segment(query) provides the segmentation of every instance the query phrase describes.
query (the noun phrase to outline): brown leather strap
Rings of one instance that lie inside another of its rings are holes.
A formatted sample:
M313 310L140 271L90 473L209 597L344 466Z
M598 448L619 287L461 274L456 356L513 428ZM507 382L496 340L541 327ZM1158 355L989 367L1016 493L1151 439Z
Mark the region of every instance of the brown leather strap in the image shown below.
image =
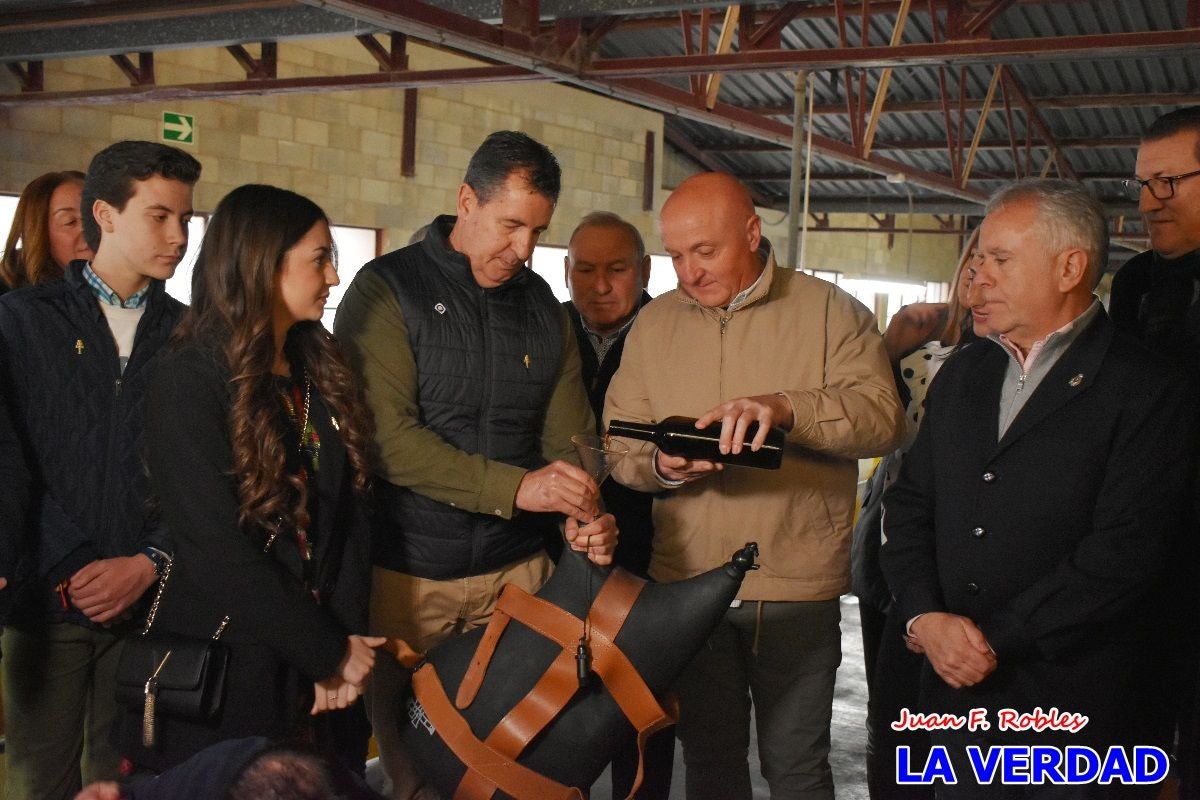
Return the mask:
M533 771L498 753L476 738L466 721L451 704L432 664L427 663L413 673L413 690L425 713L446 745L468 768L468 774L477 773L485 779L482 793L474 793L475 789L464 779L454 796L454 800L488 800L498 788L516 799L533 798L549 800L583 800L584 795L579 789L565 786Z
M424 658L424 654L420 653L414 649L403 640L398 638L388 638L380 648L390 653L405 667L409 669L415 668Z
M622 570L615 570L609 577L594 600L589 614L593 667L638 734L639 762L630 797L637 791L644 776L644 744L649 736L675 722L676 716L663 709L632 664L613 642L646 582ZM529 695L510 711L488 738L489 744L502 727L506 728L503 751L515 758L541 730L553 720L573 695L577 682L573 669L573 650L580 621L564 610L514 587L515 591L506 593L505 612L563 647L564 651L554 664L565 663L567 673L563 684L551 684L561 692L571 688L570 694L558 694L542 703L538 692L543 688L541 681Z
M494 611L459 687L455 702L456 707L461 710L468 708L477 695L496 647L511 618L499 605ZM501 600L508 588L507 584L501 591Z
M486 738L486 743L500 752L515 758L521 754L528 745L562 710L580 688L575 666L574 653L564 650L556 658L532 690L507 713Z
M544 728L560 714L580 687L575 669L574 650L582 624L580 620L564 610L513 586L503 594L498 604L509 615L560 645L561 651L532 689L496 725L486 738L485 744L504 756L515 760ZM481 772L469 770L459 787L459 792L465 792L464 797L479 796L491 784ZM506 787L500 788L511 794Z
M548 639L573 652L583 630L583 621L563 609L535 596L531 595L514 585L501 596L497 608Z
M573 654L563 650L551 664L535 686L493 729L483 743L500 755L515 760L547 725L561 714L562 710L579 689ZM491 783L480 772L468 772L462 781L472 793L466 796L477 796L477 792ZM513 794L507 787L500 786L506 793Z
M560 646L562 650L532 690L497 723L483 744L496 756L515 761L529 744L551 721L557 717L579 688L574 663L574 651L583 623L568 612L528 593L516 586L509 585L502 593L495 612L509 619L516 619ZM455 800L462 798L489 797L498 788L515 797L540 796L515 794L510 787L498 783L484 770L477 770L472 762L464 762L469 766L455 794ZM489 653L484 661L491 661ZM478 654L473 663L480 660Z
M622 570L615 570L593 602L589 615L592 636L593 669L601 677L610 693L637 733L638 755L638 767L628 798L634 798L644 778L644 747L649 736L675 722L676 717L661 706L632 664L614 642L646 582Z
M610 692L635 729L639 731L656 723L668 716L633 665L615 643L615 639L646 582L618 569L612 573L596 598L589 613L594 670L601 676Z
M531 741L560 714L579 688L575 665L575 648L582 632L582 622L570 613L515 586L506 586L459 689L456 705L462 709L474 701L500 637L511 619L516 619L563 648L533 689L500 720L484 742L479 742L457 711L450 707L437 675L417 681L417 676L433 670L431 666L414 673L414 691L444 740L452 728L457 741L469 736L470 743L447 744L468 768L453 799L491 798L497 788L516 798L559 796L538 793L542 790L529 784L515 771L519 769L572 793L566 797L583 797L579 790L559 785L515 762ZM636 730L639 755L638 768L630 797L636 793L644 777L644 745L649 736L674 722L675 715L663 709L631 663L614 642L646 582L620 569L611 573L589 610L590 639L593 669ZM439 720L444 714L437 701L444 703L452 720ZM432 710L425 696L439 695ZM472 749L475 744L479 749L466 758L460 750ZM436 683L436 691L431 691L430 683Z
M615 569L610 574L592 603L588 613L589 620L593 629L602 631L610 640L614 640L627 618L633 606L647 582L622 569Z

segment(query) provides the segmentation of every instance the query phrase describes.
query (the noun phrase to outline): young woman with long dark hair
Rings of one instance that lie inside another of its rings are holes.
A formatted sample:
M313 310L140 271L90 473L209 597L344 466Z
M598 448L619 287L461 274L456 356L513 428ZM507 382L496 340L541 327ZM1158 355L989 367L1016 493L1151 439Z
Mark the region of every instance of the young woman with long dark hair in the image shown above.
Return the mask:
M234 190L217 205L202 244L193 275L192 303L154 377L147 403L146 449L151 481L175 550L152 630L206 639L224 623L220 640L230 651L225 696L218 716L207 722L162 717L153 748L140 745L141 719L130 715L122 735L123 752L139 768L160 772L218 740L251 735L307 739L340 754L361 772L366 740L365 718L355 702L374 663L374 648L384 640L355 635L365 630L369 559L361 499L369 480L372 424L359 388L331 335L319 323L330 288L339 282L328 218L316 204L296 193L268 186L248 185Z

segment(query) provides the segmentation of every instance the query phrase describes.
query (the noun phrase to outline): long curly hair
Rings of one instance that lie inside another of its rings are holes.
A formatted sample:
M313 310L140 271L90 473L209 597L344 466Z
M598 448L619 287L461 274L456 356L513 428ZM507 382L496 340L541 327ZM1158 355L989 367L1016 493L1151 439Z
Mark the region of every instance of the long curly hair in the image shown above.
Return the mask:
M193 342L223 360L229 371L231 403L229 419L234 471L240 503L239 520L243 530L277 532L308 529L307 488L303 480L287 472L281 398L272 373L276 349L272 324L276 285L285 255L316 223L329 220L317 204L295 192L264 185L245 185L233 190L218 203L204 236L193 272L191 306L172 338L176 346ZM346 448L356 491L364 493L370 481L374 426L360 386L334 339L318 321L301 321L290 327L284 348L295 370L304 369L339 422L340 434Z

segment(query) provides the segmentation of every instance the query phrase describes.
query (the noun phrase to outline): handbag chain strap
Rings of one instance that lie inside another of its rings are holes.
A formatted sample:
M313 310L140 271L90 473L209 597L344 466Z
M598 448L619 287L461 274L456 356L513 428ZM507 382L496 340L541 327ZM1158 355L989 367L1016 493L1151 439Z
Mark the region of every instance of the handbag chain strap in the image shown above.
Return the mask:
M141 635L146 635L150 630L156 617L163 594L173 566L173 559L169 559L164 570L164 574L161 578ZM230 620L229 616L225 615L210 638L214 641L218 641Z
M155 619L167 582L170 576L173 565L173 558L167 560L163 575L159 582L155 597L153 601L143 630L141 635L146 635L149 631Z

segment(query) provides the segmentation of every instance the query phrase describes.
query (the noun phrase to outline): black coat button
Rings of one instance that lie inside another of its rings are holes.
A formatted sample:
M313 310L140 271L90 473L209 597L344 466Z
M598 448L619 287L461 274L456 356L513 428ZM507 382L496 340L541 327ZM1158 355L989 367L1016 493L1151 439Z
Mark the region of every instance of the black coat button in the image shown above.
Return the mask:
M967 592L972 595L977 595L980 590L979 586L973 582L968 582L965 587Z

